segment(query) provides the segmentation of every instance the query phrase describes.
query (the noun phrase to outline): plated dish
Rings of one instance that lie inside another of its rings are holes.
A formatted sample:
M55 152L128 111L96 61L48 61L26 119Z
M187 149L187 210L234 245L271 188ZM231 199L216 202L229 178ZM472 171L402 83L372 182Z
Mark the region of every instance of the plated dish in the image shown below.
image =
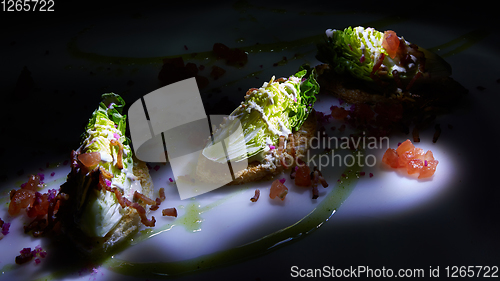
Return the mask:
M421 146L426 150L431 149L440 162L439 170L431 180L420 181L386 170L378 165L370 166L326 165L322 173L330 184L327 188L320 187L318 199L311 199L310 190L295 185L289 174L282 174L289 192L284 201L268 198L271 181L222 188L188 200L179 200L172 172L167 164L151 162L149 171L156 189L165 188L166 204L177 207L178 217L162 217L156 210L156 227L144 228L112 257L89 264L63 261L66 256L74 257L75 253L62 251L50 238L34 239L23 233L22 227L27 221L21 217L12 218L6 215L6 208L0 209L0 217L11 225L9 231L0 242L8 246L0 257L0 271L5 276L63 279L70 278L105 280L119 276L141 279L188 273L177 278L196 278L208 273L204 269L223 267L240 269L253 259L259 261L282 251L294 250L302 243L313 244L311 237L321 237L335 230L329 227L337 217L343 222L362 217L408 211L438 199L450 189L449 178L462 169L456 159L455 148L444 134L456 134L447 124L454 124L452 117L443 117L441 122L444 133L436 144L432 143L433 128L421 131ZM148 50L146 59L138 59L126 49L115 50L96 46L97 42L109 43L105 37L113 28L106 22L98 21L99 28L85 30L79 29L69 36L60 37L64 47L55 44L53 48L66 49L55 61L62 77L86 75L82 84L106 80L105 92L129 91L122 96L130 103L160 85L157 77L163 63L153 58L182 55L185 63L195 63L199 76L205 76L210 83L202 94L207 102L206 108L212 111L234 109L246 90L262 83L274 75L287 77L303 63L319 64L315 57L315 47L310 41L321 37L324 30L337 26L341 28L360 21L383 30L387 28L402 29L401 33L408 37L423 32L433 35L440 32L414 22L384 22L385 17L377 14L349 14L315 15L304 11L304 17L323 21L334 16L335 20L327 24L306 25L305 31L278 36L260 32L242 37L240 32L224 34L237 43L227 43L249 53L246 65L231 65L209 54L216 39L204 44L187 34L170 34L168 38L178 38L178 44L166 44L163 50ZM75 125L76 129L68 129L68 135L53 142L54 134L50 135L46 154L35 154L33 161L22 168L15 168L1 184L1 207L8 205L8 192L24 183L28 174L42 174L48 190L63 184L70 169L68 152L57 148L58 144L64 148L74 146L82 127ZM69 101L84 95L83 90L62 87L55 94L40 72L42 65L28 66L32 77L42 89ZM438 52L441 47L467 33L459 28L435 41L434 37L410 39ZM20 267L14 264L14 259L23 248L37 249L38 244L48 254L44 257L39 256ZM346 103L332 96L320 95L314 107L317 112L330 113L332 106L348 108ZM344 123L327 118L323 124L327 136L349 137L351 132L348 127L343 131L339 130ZM457 71L455 79L461 81L460 55L474 53L478 50L450 47L457 53L452 56L441 53ZM314 150L317 161L329 161L350 159L342 148L325 155L325 146ZM79 110L72 107L76 120L84 122L95 107L98 93L82 102L82 113L75 113ZM232 22L253 23L252 15L238 8L228 7ZM292 11L282 13L268 9L263 17L269 16L289 19L301 15ZM148 17L133 23L146 26L158 21L154 13L145 13ZM369 151L380 162L387 145L374 148ZM387 141L391 148L406 139L404 135L397 135ZM59 121L45 121L48 132L54 132ZM224 74L211 76L213 65L227 70ZM262 190L258 202L251 202L255 189ZM251 277L262 277L272 268L266 267ZM474 46L488 50L479 40L469 40ZM279 268L283 274L293 262L289 260L279 264L291 263L285 268ZM116 91L110 84L119 84L126 80ZM250 6L245 11L253 11L258 8ZM404 192L399 188L401 184L406 187ZM229 92L238 94L227 98ZM464 86L471 88L468 79ZM330 253L323 253L323 257L330 257ZM168 51L176 45L181 48ZM61 110L63 117L69 111ZM109 61L121 60L120 64ZM336 152L341 157L333 158ZM488 38L486 33L481 39Z

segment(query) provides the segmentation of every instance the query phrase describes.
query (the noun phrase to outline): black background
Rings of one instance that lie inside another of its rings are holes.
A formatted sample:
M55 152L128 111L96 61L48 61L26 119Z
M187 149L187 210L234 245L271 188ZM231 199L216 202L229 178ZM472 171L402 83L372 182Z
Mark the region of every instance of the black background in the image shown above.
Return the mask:
M464 154L470 166L471 175L456 193L444 203L420 212L380 222L369 221L345 222L337 226L333 219L327 229L314 232L309 237L260 257L219 268L181 277L186 279L201 280L237 279L246 280L279 280L289 278L291 266L296 265L302 268L317 268L327 265L343 268L365 264L379 269L383 266L394 268L426 268L439 265L500 265L499 245L498 166L488 159L498 159L498 148L482 146L498 140L498 114L489 111L484 117L479 113L464 132L464 139L469 138L472 131L480 137ZM107 83L103 81L96 83L94 92L79 92L79 85L73 85L74 89L63 93L58 90L73 81L61 81L56 77L48 83L53 87L37 88L37 73L31 73L34 85L23 92L24 82L18 85L18 79L12 79L12 72L17 78L24 66L30 68L29 61L21 61L17 64L5 64L0 61L0 67L4 75L0 76L2 97L0 158L2 162L0 174L1 180L9 179L30 170L30 166L45 162L54 155L64 154L77 146L81 131ZM170 13L184 14L190 22L196 23L197 19L190 16L198 12L229 4L220 2L173 3L146 1L127 2L117 1L89 1L73 2L56 0L55 13L28 13L0 12L0 57L7 58L12 50L23 44L33 44L33 49L43 55L50 56L50 49L42 50L36 48L38 42L24 36L26 30L36 28L48 42L54 40L51 30L68 22L77 22L81 19L115 17L153 10L165 10L166 17ZM312 10L345 9L361 13L376 12L393 16L410 17L418 22L457 27L496 28L498 20L497 9L492 2L484 3L475 1L443 4L436 2L413 1L409 3L381 1L366 2L312 1L294 3L284 2L268 4L285 8L289 5L300 5ZM500 88L482 90L469 89L475 98L497 100L494 96ZM135 90L127 98L129 102L155 89L159 84ZM40 94L47 97L44 101L35 103L29 101ZM471 65L469 71L480 71L483 66ZM490 40L493 48L498 48L498 40ZM123 76L123 89L130 79ZM302 243L307 243L311 248L305 252ZM175 23L169 28L175 28Z

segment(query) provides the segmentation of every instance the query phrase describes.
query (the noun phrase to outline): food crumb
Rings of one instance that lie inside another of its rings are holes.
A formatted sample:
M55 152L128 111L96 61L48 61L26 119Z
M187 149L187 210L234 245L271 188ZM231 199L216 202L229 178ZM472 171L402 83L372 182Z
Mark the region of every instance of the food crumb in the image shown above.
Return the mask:
M258 189L255 190L255 195L249 200L252 202L257 202L260 196L260 190Z
M162 210L162 215L165 216L170 216L177 217L177 212L176 208L167 208Z

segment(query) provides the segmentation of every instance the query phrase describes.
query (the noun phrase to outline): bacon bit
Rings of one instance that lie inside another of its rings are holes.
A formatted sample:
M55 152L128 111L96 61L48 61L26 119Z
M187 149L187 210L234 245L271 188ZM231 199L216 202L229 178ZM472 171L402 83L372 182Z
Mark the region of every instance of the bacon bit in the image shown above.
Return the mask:
M122 169L123 167L123 158L122 160L123 154L123 145L118 141L114 139L113 138L110 142L110 146L117 146L119 147L117 157L117 161L116 166L118 169Z
M312 199L317 199L319 196L319 192L318 187L317 185L313 185L312 190Z
M127 205L124 199L127 199L125 198L124 198L120 190L116 187L115 187L113 188L112 189L112 193L113 191L115 195L117 199L117 200L122 208L125 208Z
M385 54L383 53L381 53L376 62L374 66L373 67L371 74L370 73L370 78L375 79L375 75L377 71L378 71L382 64L385 57Z
M417 126L415 126L412 132L413 137L413 141L416 142L420 142L419 131Z
M406 90L409 90L412 86L416 80L422 76L422 71L421 73L420 71L416 73L412 79L408 84L406 88Z
M50 204L49 202L49 207L47 211L47 222L49 229L53 230L54 226L54 213L58 211L60 206L61 202L69 199L69 195L61 192L59 192L55 198L49 198Z
M137 191L134 192L134 197L135 199L139 199L143 202L148 205L155 205L156 203L155 201L142 194Z
M114 177L114 175L110 172L104 168L103 167L99 167L99 170L101 174L102 174L105 179L110 179Z
M277 155L281 155L283 151L284 147L284 137L282 134L279 138L279 142Z
M34 220L29 224L30 225L24 226L24 232L26 233L30 233L28 232L33 231L33 236L35 237L39 237L45 232L45 228L46 230L48 224L47 221L44 216L39 216Z
M287 153L293 157L294 159L295 157L295 143L293 134L289 134L288 136L287 149Z
M246 92L246 96L250 96L252 93L253 92L259 90L256 88L251 88Z
M164 201L166 199L165 192L164 188L160 188L159 190L159 194L161 201Z
M98 164L101 160L101 156L99 152L89 152L91 153L87 153L79 154L77 157L80 163L82 163L85 167L90 168Z
M98 175L99 181L97 185L98 190L103 189L108 191L113 192L110 185L107 181L108 181L104 174L104 173L101 172L102 169L99 169L99 177Z
M255 195L249 200L252 202L257 202L260 196L260 190L258 189L255 190Z
M170 216L177 217L177 212L176 208L167 208L162 210L162 215L165 216Z
M328 184L322 175L322 174L318 168L316 167L314 167L314 171L312 175L313 184L313 188L315 185L316 187L318 183L321 183L324 188L328 187Z
M156 202L154 206L153 204L150 208L150 210L155 211L160 208L158 207L160 206L162 201L161 202L160 198L156 198L155 201Z
M156 221L154 216L152 216L151 220L148 219L146 215L146 212L143 206L142 206L138 203L134 202L129 206L137 210L138 213L141 219L141 221L145 226L150 227L154 227Z

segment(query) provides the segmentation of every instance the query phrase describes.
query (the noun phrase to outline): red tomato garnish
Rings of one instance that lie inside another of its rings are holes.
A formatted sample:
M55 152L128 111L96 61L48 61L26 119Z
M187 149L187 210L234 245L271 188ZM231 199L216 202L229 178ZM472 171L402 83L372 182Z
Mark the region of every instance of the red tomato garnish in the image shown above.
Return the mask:
M431 177L435 172L437 166L439 162L436 160L429 160L431 161L426 161L426 163L427 165L424 164L424 165L421 170L420 174L418 178L424 178ZM423 162L425 163L425 161Z
M100 162L101 158L100 153L98 152L89 152L91 153L86 153L78 155L78 159L83 165L87 167L91 167L98 164Z
M300 186L307 187L311 186L311 178L310 173L311 173L310 169L307 165L303 164L300 166L296 166L295 183L296 185Z
M411 149L402 153L403 154L399 154L399 167L407 167L409 161L413 159L420 159L424 154L422 149L413 147L415 148L413 148Z
M398 168L399 164L399 159L395 149L389 148L388 148L384 154L382 161L388 165L393 168Z
M40 183L40 176L36 175L31 175L26 183L21 186L22 189L25 189L35 191L43 187Z
M42 215L44 215L48 213L49 204L48 197L48 193L43 194L37 193L34 201L31 205L31 208L29 208L27 213L30 218L36 217Z
M400 41L395 32L391 30L388 30L384 32L384 36L382 44L382 47L386 50L388 55L393 59L395 58L400 42Z
M279 179L276 179L272 184L269 197L272 199L278 197L283 201L285 198L288 192L288 188L283 184L281 183Z
M414 146L408 138L407 140L400 144L396 150L397 154L400 155L407 151L408 151L414 148Z
M417 148L412 144L410 140L406 140L406 141L400 144L396 150L389 148L386 151L382 159L383 162L393 168L405 168L408 174L415 174L419 173L419 179L424 178L431 177L435 172L438 162L438 161L434 159L433 153L429 150L424 154L423 149Z
M331 111L331 115L334 119L341 120L342 120L348 116L349 112L345 109L341 107L334 106Z
M408 174L414 174L420 172L423 166L423 161L420 159L411 159L407 164L406 166Z
M25 208L33 204L35 200L35 191L26 189L18 189L12 198L10 203L9 206L9 214L13 216L18 214L22 208Z

